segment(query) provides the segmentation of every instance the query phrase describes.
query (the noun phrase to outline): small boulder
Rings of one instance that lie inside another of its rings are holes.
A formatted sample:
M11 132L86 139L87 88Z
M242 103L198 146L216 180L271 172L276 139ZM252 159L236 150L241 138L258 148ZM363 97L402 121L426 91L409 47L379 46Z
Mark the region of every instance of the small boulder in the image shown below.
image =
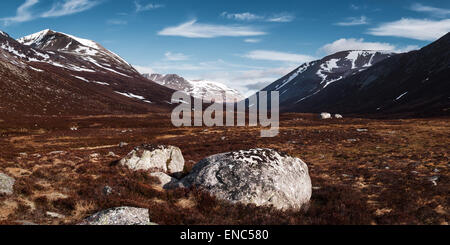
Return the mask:
M103 194L107 196L112 194L113 192L113 190L110 186L106 185L103 189L103 191L102 189Z
M126 157L119 161L119 164L127 167L133 170L153 170L173 174L180 173L183 171L185 162L181 151L178 147L161 145L157 146L145 144L144 145L137 147L126 156Z
M320 117L322 120L328 119L332 119L332 115L329 113L322 113L321 112Z
M307 206L311 197L312 191L312 187L307 165L301 159L282 154L270 149L254 149L246 151L239 151L214 155L204 159L194 166L192 172L181 181L184 187L196 186L207 191L213 195L220 199L231 201L233 203L254 204L258 206L266 206L271 205L278 209L300 209Z
M160 172L156 172L149 174L153 177L155 177L161 182L160 186L165 189L170 189L175 188L178 186L178 182L179 182L177 179L170 176L164 173Z
M147 225L151 224L149 216L149 210L147 209L131 207L116 207L118 208L113 208L98 212L82 221L79 225Z
M9 195L13 194L14 188L15 179L6 175L2 173L0 173L0 194Z

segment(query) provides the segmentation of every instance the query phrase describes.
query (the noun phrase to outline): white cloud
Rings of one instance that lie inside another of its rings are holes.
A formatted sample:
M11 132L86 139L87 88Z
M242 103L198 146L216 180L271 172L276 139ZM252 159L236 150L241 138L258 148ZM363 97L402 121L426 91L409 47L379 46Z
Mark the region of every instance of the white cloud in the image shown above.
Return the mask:
M135 1L136 12L140 12L147 11L164 7L164 5L158 4L149 3L144 5L137 1Z
M48 11L42 14L41 17L45 18L52 17L57 17L69 15L81 12L88 10L92 8L100 3L100 1L84 0L66 0L63 2L58 2L54 4L52 8Z
M249 43L257 43L261 42L261 39L256 39L248 38L250 39L245 39L244 42Z
M351 38L347 39L343 38L338 40L337 40L332 43L324 45L320 50L328 54L333 54L341 51L354 50L373 50L388 51L400 53L410 51L418 48L418 46L412 45L407 46L402 48L398 48L394 45L389 43L371 42L365 42L363 38L359 39Z
M242 13L231 13L223 12L221 15L221 16L229 19L233 19L243 21L248 21L261 20L265 18L263 16L259 16L248 12Z
M279 14L272 16L267 19L268 22L292 22L295 18L295 16L288 14Z
M303 63L308 62L314 60L314 58L310 56L306 55L290 53L266 50L255 50L243 55L243 57L256 60L280 61L287 62Z
M181 53L178 53L166 52L165 55L166 60L171 61L181 61L188 60L189 58L189 57Z
M420 4L421 3L415 3L417 4L413 4L410 9L417 12L423 12L428 13L435 16L440 17L444 17L448 15L450 15L450 9L446 9L433 7Z
M254 14L249 12L239 13L232 13L224 12L220 15L228 19L232 19L240 21L255 21L276 22L290 22L294 20L296 18L293 15L284 13L280 14L275 14L271 16L267 16Z
M33 19L34 17L30 10L30 8L37 4L40 0L26 0L23 4L19 6L16 12L16 16L3 18L0 19L4 24L4 25L8 25L12 23L16 23L25 22Z
M195 19L173 27L168 27L158 32L158 35L167 36L178 36L190 38L204 38L227 37L252 36L256 36L265 35L266 33L249 26L222 25L204 24L198 23Z
M450 31L450 19L439 20L417 19L403 18L397 21L384 23L374 28L369 29L368 33L373 35L380 36L390 36L401 37L420 40L425 41L433 41L441 37L446 34Z
M42 13L33 13L32 8L39 3L39 0L26 0L23 4L19 6L16 12L16 16L3 18L0 18L4 25L8 25L14 23L19 23L33 20L39 18L44 18L65 16L85 11L92 8L100 3L100 1L94 0L66 0L55 3L50 10L46 11Z
M350 17L346 19L349 20L345 22L341 22L335 23L335 25L342 26L349 26L364 25L368 24L368 20L366 16L362 16L358 18L356 17Z

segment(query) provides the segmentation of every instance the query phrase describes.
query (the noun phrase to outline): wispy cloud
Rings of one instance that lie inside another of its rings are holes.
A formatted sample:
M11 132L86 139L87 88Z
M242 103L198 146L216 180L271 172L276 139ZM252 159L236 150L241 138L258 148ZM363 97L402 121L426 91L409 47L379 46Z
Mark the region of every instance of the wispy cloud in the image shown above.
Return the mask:
M249 12L239 13L232 13L224 12L220 15L225 18L230 19L241 21L255 21L276 22L292 22L295 18L295 16L287 13L274 14L270 16L260 15L254 14Z
M39 0L26 0L23 4L19 6L16 12L16 16L10 17L1 18L0 20L2 21L4 25L8 25L12 23L16 23L25 22L33 19L34 17L30 10L31 8L39 2Z
M348 20L344 22L340 22L334 24L336 25L341 26L349 26L364 25L368 24L368 20L366 16L363 16L359 17L350 17L346 19Z
M73 14L85 11L90 9L94 7L101 2L98 0L66 0L57 2L48 10L42 13L37 13L32 10L33 7L39 3L39 0L27 0L21 5L20 5L16 11L16 16L10 17L0 18L0 21L5 25L9 25L13 23L18 23L30 21L38 18L42 18L59 17Z
M439 17L444 17L448 15L450 15L450 9L438 8L430 6L423 5L419 3L415 3L409 8L412 10L418 12L423 12L428 13L434 16Z
M295 18L295 16L294 15L286 14L277 14L272 16L267 19L268 22L292 22Z
M135 1L136 12L142 12L147 11L164 7L164 5L160 4L146 3L148 4L142 4L138 1Z
M249 43L257 43L261 42L261 39L247 38L249 39L245 39L244 42Z
M167 52L163 55L165 55L165 59L169 61L184 61L189 59L189 56L186 55L182 53L177 53Z
M407 46L399 48L394 45L389 43L373 42L365 42L363 38L359 39L351 38L347 39L343 38L338 40L337 40L332 43L324 45L320 50L327 54L331 54L336 53L341 51L354 50L371 50L388 51L400 53L409 51L420 48L414 45Z
M450 31L450 19L439 20L417 19L403 18L397 21L384 23L374 28L369 29L368 33L372 35L379 36L388 36L401 37L425 41L433 41L444 35Z
M308 62L314 60L314 57L306 55L300 54L289 53L276 51L266 50L256 50L246 53L248 54L243 55L243 57L256 60L278 61L289 62L301 63Z
M263 20L265 16L261 16L247 12L243 13L230 13L224 12L220 15L228 19L233 19L242 21L246 21Z
M48 11L44 13L40 16L44 18L53 17L57 17L69 15L81 12L88 10L92 8L100 3L100 1L88 0L66 0L64 1L55 3L52 8Z
M256 36L265 35L266 33L255 28L250 26L223 25L206 24L198 23L196 19L183 23L177 26L164 28L164 29L158 32L158 35L165 36L178 36L190 38L205 38L228 37L251 36Z

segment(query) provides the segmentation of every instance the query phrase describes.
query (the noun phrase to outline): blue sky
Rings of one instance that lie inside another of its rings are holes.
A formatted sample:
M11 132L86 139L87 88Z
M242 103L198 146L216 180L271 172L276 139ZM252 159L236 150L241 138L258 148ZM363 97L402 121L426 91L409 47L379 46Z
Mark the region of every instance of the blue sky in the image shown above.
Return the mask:
M222 82L247 94L266 83L272 82L303 63L338 51L350 49L376 49L400 52L420 48L450 31L450 1L435 0L419 1L360 1L354 0L344 1L257 0L229 0L225 1L207 0L47 0L7 0L0 2L0 28L16 38L45 29L51 29L94 40L123 57L143 72L176 73L190 79L205 79Z

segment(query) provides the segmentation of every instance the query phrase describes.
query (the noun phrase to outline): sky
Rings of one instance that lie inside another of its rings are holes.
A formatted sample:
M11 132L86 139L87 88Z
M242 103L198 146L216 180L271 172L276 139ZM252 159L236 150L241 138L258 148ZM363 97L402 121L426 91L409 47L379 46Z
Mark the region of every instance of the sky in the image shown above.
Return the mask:
M423 47L450 31L450 1L434 0L359 1L355 0L326 1L276 0L226 0L57 0L2 0L0 4L0 29L17 38L46 29L50 29L93 40L121 56L143 73L174 73L189 79L204 79L223 83L248 95L283 76L302 64L339 51L354 49L385 50L396 52L405 52Z

